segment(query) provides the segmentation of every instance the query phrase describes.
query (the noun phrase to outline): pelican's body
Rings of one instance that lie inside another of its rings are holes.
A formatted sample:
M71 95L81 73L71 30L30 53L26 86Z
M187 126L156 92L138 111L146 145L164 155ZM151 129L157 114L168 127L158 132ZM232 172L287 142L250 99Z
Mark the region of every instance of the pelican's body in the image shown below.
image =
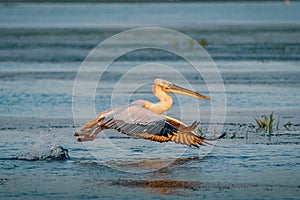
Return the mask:
M160 142L165 142L172 141L183 144L197 146L206 143L204 139L197 135L194 131L198 124L196 121L190 126L185 125L184 123L176 119L161 114L170 109L173 103L173 100L171 96L166 93L171 92L209 100L210 98L178 86L166 81L160 79L156 79L153 86L153 91L156 97L160 100L158 103L154 103L144 100L138 100L133 102L126 106L117 107L103 112L95 119L87 123L81 130L81 132L76 132L74 136L84 136L77 139L79 142L88 141L92 141L102 130L109 129L114 129L120 132L128 135L150 140Z

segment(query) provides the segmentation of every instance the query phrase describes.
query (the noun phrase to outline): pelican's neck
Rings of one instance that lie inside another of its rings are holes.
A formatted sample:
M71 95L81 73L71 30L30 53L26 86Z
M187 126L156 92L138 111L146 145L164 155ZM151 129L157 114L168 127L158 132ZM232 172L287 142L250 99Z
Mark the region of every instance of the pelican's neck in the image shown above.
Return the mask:
M154 112L158 114L161 114L170 109L173 103L173 100L171 96L170 96L165 92L161 89L161 87L155 84L153 87L153 91L155 96L160 100L158 103L153 104L149 102L150 103L145 104L145 108Z

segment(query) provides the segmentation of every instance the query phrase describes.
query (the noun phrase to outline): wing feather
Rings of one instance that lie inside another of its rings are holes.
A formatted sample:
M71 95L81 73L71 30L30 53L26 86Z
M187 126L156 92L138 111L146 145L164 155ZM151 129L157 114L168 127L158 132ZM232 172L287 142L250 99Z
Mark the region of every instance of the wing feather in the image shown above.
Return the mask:
M96 119L89 122L83 128L82 132L93 132L93 130L97 130L95 126L100 127L103 129L114 129L120 132L128 135L159 142L164 142L173 141L177 143L198 147L198 145L203 145L203 138L199 137L194 131L198 124L195 122L190 126L188 126L176 119L166 116L159 115L155 113L144 108L142 103L133 102L127 106L117 108L101 113Z
M118 130L123 133L140 137L144 138L155 139L159 138L152 136L159 136L164 137L168 140L169 135L178 130L170 124L161 116L157 114L145 109L139 104L134 104L134 103L113 112L106 116L103 120L99 122L99 125L103 126L108 129L114 129ZM148 135L152 135L149 138ZM148 134L146 138L146 134Z

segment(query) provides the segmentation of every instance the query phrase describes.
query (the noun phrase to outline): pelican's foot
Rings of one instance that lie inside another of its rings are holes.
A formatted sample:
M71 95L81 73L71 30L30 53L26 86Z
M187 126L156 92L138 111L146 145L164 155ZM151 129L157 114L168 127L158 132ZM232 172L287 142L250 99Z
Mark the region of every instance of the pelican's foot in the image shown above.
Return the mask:
M96 127L90 130L86 130L82 129L80 132L76 132L75 131L74 136L83 136L77 139L78 142L93 141L98 134L103 130L106 128L100 127Z
M96 138L92 136L86 136L82 138L78 138L77 141L79 142L92 141Z
M90 135L91 131L92 130L81 130L80 132L76 132L75 131L74 136L83 136Z

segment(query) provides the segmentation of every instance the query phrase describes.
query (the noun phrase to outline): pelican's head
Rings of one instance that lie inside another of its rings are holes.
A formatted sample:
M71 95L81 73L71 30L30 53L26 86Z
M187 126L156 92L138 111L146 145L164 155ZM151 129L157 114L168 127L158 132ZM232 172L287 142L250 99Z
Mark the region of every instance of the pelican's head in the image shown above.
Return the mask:
M197 98L201 98L203 99L210 100L212 99L208 97L192 91L176 85L170 82L160 79L155 79L154 85L160 86L159 87L163 90L161 91L167 92L171 92L173 93L185 95Z

